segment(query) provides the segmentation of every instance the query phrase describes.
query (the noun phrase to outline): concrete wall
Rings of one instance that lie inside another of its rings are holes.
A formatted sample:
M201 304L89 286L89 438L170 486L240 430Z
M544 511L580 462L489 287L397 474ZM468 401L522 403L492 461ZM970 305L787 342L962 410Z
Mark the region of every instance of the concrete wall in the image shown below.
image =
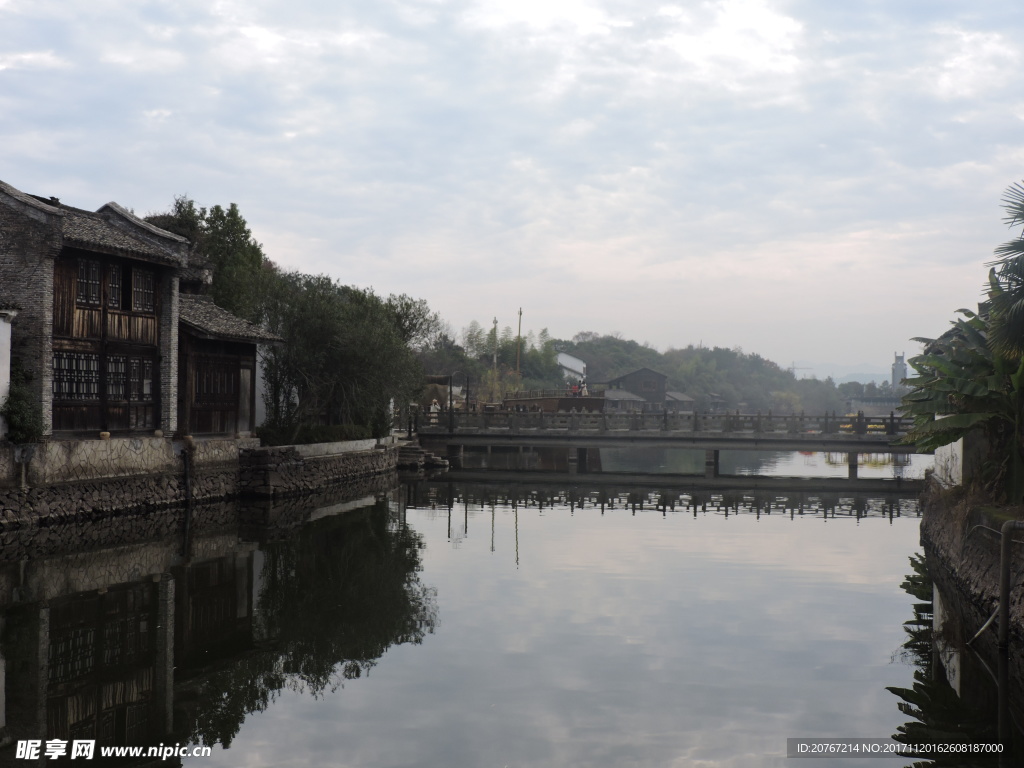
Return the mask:
M305 458L333 455L350 452L371 450L377 447L378 441L373 438L364 440L309 444L293 446L299 455ZM392 437L382 439L390 442L394 442Z
M21 485L22 464L28 456L25 474L26 485L33 487L64 483L86 482L106 479L180 473L183 468L181 453L184 443L164 437L123 437L123 438L51 441L20 447L0 443L0 488ZM232 466L237 470L240 452L260 447L257 438L216 438L194 442L194 467Z

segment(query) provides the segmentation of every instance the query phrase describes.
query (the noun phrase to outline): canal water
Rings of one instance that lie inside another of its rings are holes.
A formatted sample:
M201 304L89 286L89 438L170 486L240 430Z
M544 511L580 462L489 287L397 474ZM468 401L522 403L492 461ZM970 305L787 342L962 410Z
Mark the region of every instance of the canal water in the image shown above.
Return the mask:
M46 739L97 738L99 743L209 743L212 755L180 761L195 766L338 766L389 768L412 766L787 766L787 738L883 738L935 722L913 688L937 677L919 622L928 618L927 585L920 586L919 508L915 498L796 497L590 487L514 487L449 483L421 478L359 499L330 499L265 508L198 508L186 557L176 536L149 538L124 546L41 554L5 563L4 577L18 582L4 616L7 718L10 734ZM801 766L851 765L849 760L808 759ZM2 764L28 764L12 760L11 746L0 752ZM967 738L987 738L983 722Z
M848 454L844 452L743 451L722 450L720 454L719 471L720 475L817 478L846 478L849 472ZM656 474L703 476L705 472L706 452L702 450L633 446L626 448L603 447L595 451L591 469L607 473ZM568 466L566 449L535 449L511 447L465 447L460 463L464 469L564 471ZM866 479L895 479L920 480L933 463L932 456L868 453L857 455L858 477ZM443 455L443 446L435 449Z

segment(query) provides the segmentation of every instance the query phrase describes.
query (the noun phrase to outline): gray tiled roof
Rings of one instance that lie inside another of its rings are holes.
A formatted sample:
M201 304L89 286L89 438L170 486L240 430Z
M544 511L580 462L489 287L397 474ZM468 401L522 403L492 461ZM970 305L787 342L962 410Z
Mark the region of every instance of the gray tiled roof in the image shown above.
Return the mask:
M617 400L644 401L646 400L642 397L626 390L614 389L607 389L603 391L605 399L612 400Z
M227 340L257 343L269 343L281 341L281 338L215 305L210 297L188 294L179 294L179 318L180 322L206 336Z
M63 215L63 232L65 244L91 249L96 249L121 255L141 256L149 260L154 260L164 263L180 263L169 242L167 247L160 247L111 224L103 214L90 212L79 209L61 206L60 210ZM170 233L162 233L167 239L178 238Z
M687 402L691 402L695 399L681 392L675 391L666 391L666 398L670 398L678 401Z

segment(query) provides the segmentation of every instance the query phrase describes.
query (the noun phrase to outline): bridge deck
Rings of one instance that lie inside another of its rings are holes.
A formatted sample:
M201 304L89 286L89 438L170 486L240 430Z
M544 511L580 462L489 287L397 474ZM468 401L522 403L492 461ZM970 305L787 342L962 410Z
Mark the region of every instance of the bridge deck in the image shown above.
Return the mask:
M417 424L420 435L431 440L453 445L505 445L567 447L636 445L713 450L840 451L855 453L880 452L906 454L921 452L913 445L899 444L911 425L911 419L896 417L777 416L756 414L693 414L651 413L641 414L496 412L479 414L451 413L437 415L435 420Z

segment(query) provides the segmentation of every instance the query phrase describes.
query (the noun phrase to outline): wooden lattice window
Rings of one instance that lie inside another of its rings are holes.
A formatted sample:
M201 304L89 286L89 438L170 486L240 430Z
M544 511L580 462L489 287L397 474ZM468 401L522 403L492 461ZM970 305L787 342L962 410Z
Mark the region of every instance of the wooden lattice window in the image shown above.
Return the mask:
M58 352L53 355L53 397L58 400L97 400L99 396L99 383L100 375L99 355L86 353Z
M93 306L99 306L101 299L101 267L98 261L86 259L78 259L78 271L76 300L78 304Z
M195 404L236 404L238 395L238 373L237 364L233 361L222 361L211 358L199 358L195 374Z
M107 300L107 306L112 309L120 309L122 302L122 293L123 287L121 266L115 264L109 266L109 280Z
M109 399L116 400L124 400L126 397L126 382L127 358L122 355L112 355L107 358L107 371L106 392Z
M153 312L155 308L155 280L153 271L138 269L132 269L132 307L133 311Z
M135 401L152 399L153 393L153 375L154 367L152 359L132 357L129 362L128 380L129 386L129 399Z

